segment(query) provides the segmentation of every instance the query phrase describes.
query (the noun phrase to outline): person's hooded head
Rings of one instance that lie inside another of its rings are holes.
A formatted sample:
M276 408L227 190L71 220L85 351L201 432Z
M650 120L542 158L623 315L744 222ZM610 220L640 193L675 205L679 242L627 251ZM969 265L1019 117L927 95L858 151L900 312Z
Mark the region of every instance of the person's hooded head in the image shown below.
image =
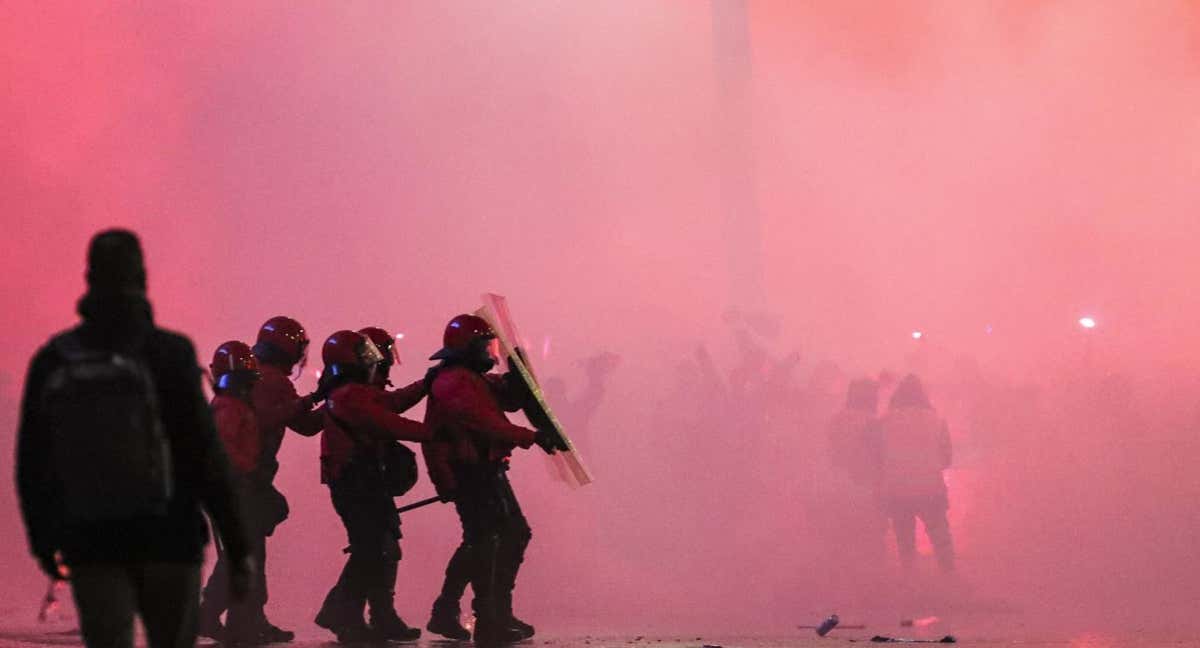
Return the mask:
M146 297L146 274L141 246L138 238L133 232L122 229L109 229L97 233L92 239L88 248L86 273L87 291L78 303L77 310L86 323L88 335L99 335L94 339L122 343L133 343L152 327L152 312Z
M914 374L907 374L900 382L891 398L890 409L916 408L923 409L931 409L932 407L925 390L919 378Z
M133 232L122 229L111 229L97 233L91 240L88 252L86 278L89 293L100 295L134 294L143 296L146 291L146 274L142 250L139 239Z

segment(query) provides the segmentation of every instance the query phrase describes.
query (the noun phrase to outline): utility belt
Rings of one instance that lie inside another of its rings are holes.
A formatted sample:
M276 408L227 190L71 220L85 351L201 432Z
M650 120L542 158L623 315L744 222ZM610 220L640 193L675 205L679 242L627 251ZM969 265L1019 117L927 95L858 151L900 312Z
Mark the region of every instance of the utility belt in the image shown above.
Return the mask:
M353 455L341 468L337 479L338 485L358 488L364 490L381 490L383 482L382 475L379 465L378 454L374 448L357 447Z
M498 460L471 464L461 463L456 463L451 466L456 480L460 487L485 487L493 485L504 484L508 482L507 473L510 467L508 460Z

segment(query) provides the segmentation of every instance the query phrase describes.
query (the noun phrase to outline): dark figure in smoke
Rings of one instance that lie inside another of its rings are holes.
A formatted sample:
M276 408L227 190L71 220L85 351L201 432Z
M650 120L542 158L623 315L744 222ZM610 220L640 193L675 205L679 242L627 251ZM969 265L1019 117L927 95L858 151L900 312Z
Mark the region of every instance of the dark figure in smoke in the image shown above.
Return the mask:
M134 233L112 229L93 237L88 255L87 292L78 305L83 324L55 338L34 356L27 379L17 440L17 487L31 548L43 570L52 577L61 577L55 555L60 554L68 568L84 641L89 647L132 648L134 614L140 615L151 648L185 648L194 645L201 564L208 533L200 508L207 510L219 531L232 572L231 585L237 595L245 592L254 571L228 461L205 402L193 345L186 337L155 327L147 299L142 250Z
M605 394L608 378L616 369L620 362L620 356L611 352L603 352L584 359L581 363L588 380L574 398L569 398L566 381L561 378L553 377L546 380L543 389L546 400L553 406L565 429L571 431L573 440L577 441L584 437L592 419L598 410Z
M837 548L854 563L868 565L873 569L881 565L885 553L884 544L887 522L879 508L880 472L882 461L882 436L877 414L878 383L869 379L857 379L850 383L844 408L831 419L828 427L830 460L833 466L841 471L848 483L843 482L839 494L844 500L841 505L843 522L836 530Z
M258 363L260 376L251 389L250 400L258 425L260 450L254 472L256 476L254 482L258 489L246 508L250 526L263 536L264 553L260 557L265 562L265 537L272 535L275 528L288 517L289 509L286 498L275 488L273 482L279 468L277 457L287 427L305 436L312 436L322 431L323 415L314 409L314 397L299 397L289 376L297 365L303 367L307 358L309 339L303 327L294 319L283 315L269 318L260 328L252 351ZM222 573L215 573L205 590L199 618L199 631L202 636L219 639L223 633L219 618L228 606ZM263 612L259 632L261 642L285 642L294 639L294 633L277 627L270 623ZM260 566L262 580L255 592L264 608L268 598L264 562ZM241 637L247 641L254 641L249 637Z
M942 472L951 462L951 445L946 423L935 412L919 379L911 373L901 381L892 396L888 412L881 421L883 436L883 452L881 494L885 510L891 519L901 562L905 568L911 568L915 558L915 522L918 517L922 520L941 569L946 572L954 571L954 550L947 517L948 504L947 491Z
M535 431L510 423L503 413L529 406L531 394L513 370L503 376L488 375L496 361L492 350L495 334L485 320L472 315L460 315L451 320L444 333L444 347L431 358L443 361L429 371L426 379L430 386L425 422L438 433L435 442L423 444L427 467L441 498L454 502L463 528L463 540L448 565L446 583L434 606L429 630L453 638L464 639L467 631L458 624L458 599L462 596L461 573L467 573L474 593L473 607L476 618L474 638L477 643L513 642L533 636L534 628L514 617L512 598L516 578L532 533L507 477L509 455L515 447L528 448L535 444L552 453L558 446L557 434L541 429Z
M567 397L568 391L566 383L562 378L548 378L543 389L547 401L555 405L556 412L566 428L574 432L576 444L585 436L588 425L602 402L608 376L619 366L620 356L610 352L604 352L585 359L582 363L588 380L581 393L571 400ZM470 581L470 566L466 558L468 550L464 541L456 551L447 567L442 592L435 603L428 630L451 639L465 640L470 638L470 633L459 624L460 601ZM514 617L515 624L532 636L533 628ZM443 461L449 456L445 453L429 453ZM444 474L450 471L444 464L440 469L430 473ZM446 499L445 488L438 488L439 495Z
M848 388L845 407L831 419L828 431L831 462L838 468L846 473L855 484L871 491L873 497L877 497L879 485L879 472L882 461L881 435L877 415L878 382L868 379L859 379L851 382Z
M273 529L263 526L263 517L257 513L272 503L260 501L271 497L270 480L260 469L263 446L259 427L250 399L251 390L260 377L257 360L247 345L236 340L221 344L215 352L210 368L216 394L210 406L218 432L229 458L247 518L250 554L258 564L265 564L266 539ZM268 643L269 626L263 610L266 599L266 576L260 569L243 600L229 607L228 623L221 641L235 644L248 645ZM205 588L209 605L219 595L224 602L229 586L229 561L226 551L219 551L217 563Z
M325 368L319 392L327 392L321 459L322 482L328 484L333 505L344 525L348 536L348 559L336 585L330 590L315 620L318 625L335 633L341 642L372 640L413 640L421 633L405 624L395 612L392 601L397 565L400 558L400 521L381 463L384 445L398 440L427 441L433 437L425 425L397 415L396 410L406 409L420 399L423 386L391 393L384 391L377 373L384 356L367 335L352 331L338 331L329 337L321 350ZM371 627L365 624L362 611L369 600L371 604Z

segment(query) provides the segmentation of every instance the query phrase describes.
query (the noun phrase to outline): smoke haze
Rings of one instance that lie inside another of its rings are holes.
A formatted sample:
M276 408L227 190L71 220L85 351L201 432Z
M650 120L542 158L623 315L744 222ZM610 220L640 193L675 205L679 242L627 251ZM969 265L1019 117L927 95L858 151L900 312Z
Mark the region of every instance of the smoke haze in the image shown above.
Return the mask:
M25 364L39 344L74 321L88 237L105 226L130 226L142 235L158 322L194 337L203 364L220 341L251 338L265 318L286 313L303 323L317 344L335 329L378 325L404 334L395 382L420 379L449 317L478 307L480 292L506 294L543 375L564 379L563 412L598 480L575 493L552 480L535 452L516 457L512 478L535 533L517 591L517 612L549 630L598 633L655 631L784 633L833 611L866 619L955 614L1045 632L1124 627L1147 618L1163 628L1195 628L1200 446L1200 293L1193 288L1200 230L1200 8L1191 3L999 2L513 2L499 3L0 3L0 214L7 226L0 299L7 342L0 350L0 436L11 448ZM825 423L841 404L850 378L919 372L951 430L956 459L946 478L967 603L909 589L889 552L879 564L855 558L837 475L828 462ZM318 442L292 435L284 443L279 484L293 514L270 541L271 616L280 626L306 628L340 567L345 536L318 478ZM406 514L397 607L410 623L422 625L459 532L452 508ZM2 608L30 614L44 585L26 551L13 495L3 494ZM593 417L581 415L589 357L607 350L620 356ZM299 391L315 388L316 343ZM424 476L410 499L433 493Z

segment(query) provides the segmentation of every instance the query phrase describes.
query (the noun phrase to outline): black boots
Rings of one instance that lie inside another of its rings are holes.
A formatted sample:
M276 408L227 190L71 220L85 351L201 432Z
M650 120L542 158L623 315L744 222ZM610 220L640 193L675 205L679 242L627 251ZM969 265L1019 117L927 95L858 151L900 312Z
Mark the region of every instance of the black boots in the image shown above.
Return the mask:
M265 620L260 630L260 634L267 643L284 643L293 641L296 634L292 631L282 629Z
M370 627L377 639L389 641L414 641L421 636L421 630L408 625L393 611L389 614L385 612L379 616L372 609L372 619Z
M478 645L484 645L491 646L518 642L530 638L524 631L505 622L491 622L477 618L473 638L474 642Z
M223 642L225 637L225 627L221 622L219 614L216 615L206 612L202 606L200 612L197 626L198 636L208 638L219 642Z
M250 646L291 642L296 637L294 632L282 629L272 624L263 617L242 622L236 618L231 620L224 629L220 642L227 645Z
M509 625L521 631L526 636L522 638L532 638L535 634L535 628L531 625L519 619L514 616L510 616Z
M441 604L440 600L434 604L432 614L426 628L429 632L440 635L452 640L466 641L471 639L471 634L466 628L462 626L459 619L460 611L457 605L449 605Z
M375 639L375 635L371 628L362 620L361 611L357 618L340 612L336 603L327 598L326 602L314 620L317 625L335 634L339 643L350 643L371 641Z

